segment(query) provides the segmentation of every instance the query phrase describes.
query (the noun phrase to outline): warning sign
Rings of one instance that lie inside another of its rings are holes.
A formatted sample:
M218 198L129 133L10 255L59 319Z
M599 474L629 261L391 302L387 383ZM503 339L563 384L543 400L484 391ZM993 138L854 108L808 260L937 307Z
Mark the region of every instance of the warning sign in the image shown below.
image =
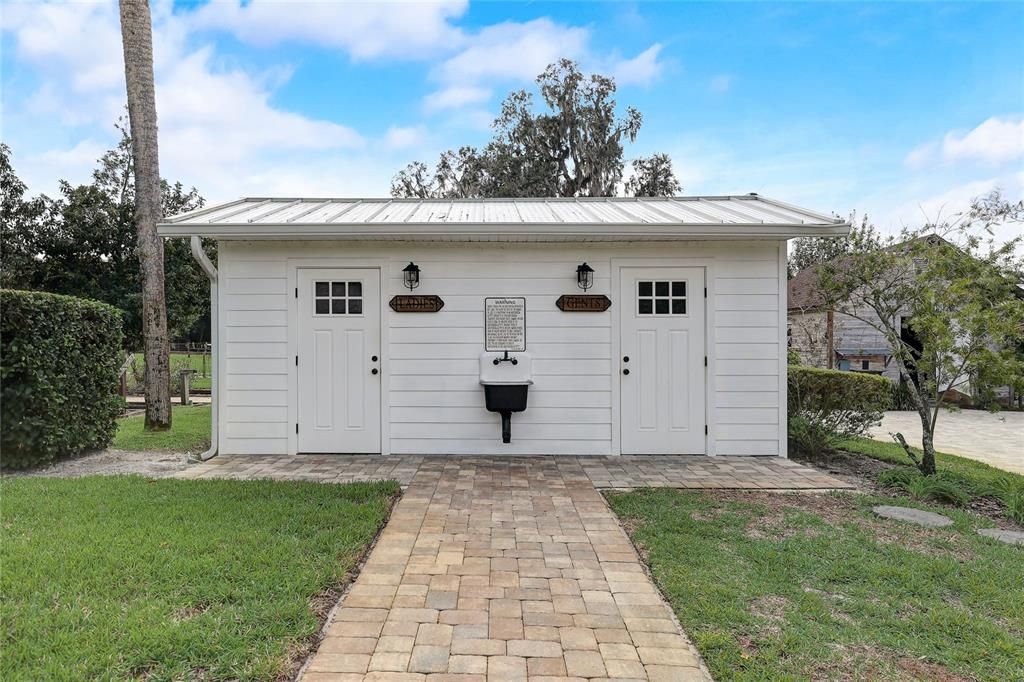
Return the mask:
M524 297L494 297L485 299L485 351L490 352L523 352L527 349L525 339L526 333L526 302Z

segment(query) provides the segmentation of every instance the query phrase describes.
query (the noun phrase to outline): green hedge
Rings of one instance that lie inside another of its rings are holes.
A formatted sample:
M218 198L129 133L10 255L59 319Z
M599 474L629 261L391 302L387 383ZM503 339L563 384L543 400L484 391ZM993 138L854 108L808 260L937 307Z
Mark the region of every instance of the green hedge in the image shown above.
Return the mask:
M27 468L109 445L115 433L121 400L116 392L122 356L122 323L120 310L102 303L68 296L15 290L0 290L0 447L0 463L6 468Z
M887 378L871 374L823 369L790 364L788 371L789 438L793 447L804 454L813 455L832 450L839 441L862 435L872 426L880 422L883 412L890 407L892 399L892 382Z

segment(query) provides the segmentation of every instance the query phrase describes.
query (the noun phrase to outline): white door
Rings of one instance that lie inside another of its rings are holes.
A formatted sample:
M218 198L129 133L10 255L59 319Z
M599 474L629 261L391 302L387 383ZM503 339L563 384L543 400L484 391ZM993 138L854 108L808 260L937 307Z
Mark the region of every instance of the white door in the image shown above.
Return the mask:
M621 336L619 366L620 392L621 449L623 454L705 454L705 327L704 268L651 268L623 268L620 272L620 314Z
M298 270L299 339L298 344L298 451L308 453L380 453L380 278L378 269L303 269Z

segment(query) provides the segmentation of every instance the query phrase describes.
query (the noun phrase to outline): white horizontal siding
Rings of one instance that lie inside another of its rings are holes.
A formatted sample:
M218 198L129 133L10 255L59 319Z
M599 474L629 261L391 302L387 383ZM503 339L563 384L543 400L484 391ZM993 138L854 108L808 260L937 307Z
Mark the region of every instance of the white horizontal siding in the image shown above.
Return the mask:
M445 303L443 310L431 315L400 314L388 311L391 415L389 419L392 452L454 453L467 452L509 452L527 453L568 452L579 454L607 454L611 452L611 313L565 314L554 306L559 295L576 292L575 270L581 260L572 257L532 260L507 249L501 258L471 259L454 251L452 256L415 259L422 272L421 291L441 296ZM483 408L484 398L479 382L479 354L483 351L484 329L483 299L487 296L523 296L527 298L526 342L533 359L534 383L530 390L528 411L512 416L513 444L500 444L500 416ZM403 293L402 270L407 262L392 261L384 275L386 292ZM594 292L607 293L610 283L610 263L596 275Z
M758 248L744 250L743 258L724 256L715 262L713 288L714 346L710 351L714 360L713 392L710 401L710 417L713 427L716 455L780 455L780 439L784 415L780 414L780 317L779 246L774 243L766 243Z
M632 266L650 258L665 266L665 258L697 259L709 269L708 420L712 432L709 451L725 455L778 455L784 419L780 413L779 244L767 242L651 245L445 245L222 242L220 256L222 336L221 449L225 452L284 453L294 446L294 406L289 406L295 350L290 350L289 309L294 296L289 283L296 264L330 267L381 266L383 300L405 293L401 270L412 259L422 269L420 293L440 295L446 305L434 314L398 314L385 307L382 322L386 347L382 348L385 450L396 453L472 454L608 454L617 451L613 420L618 380L612 310L602 313L563 313L554 306L559 295L576 293L575 268L584 259L597 270L593 293L609 295L617 307L611 259L629 258ZM525 296L527 300L527 345L534 358L534 379L527 411L512 416L513 443L500 444L500 416L486 411L478 378L478 356L483 347L483 298L487 296Z
M288 452L289 425L288 404L289 397L288 296L287 262L282 258L267 260L249 260L228 245L220 250L219 271L222 328L221 341L222 364L221 429L221 451L228 453L279 454Z

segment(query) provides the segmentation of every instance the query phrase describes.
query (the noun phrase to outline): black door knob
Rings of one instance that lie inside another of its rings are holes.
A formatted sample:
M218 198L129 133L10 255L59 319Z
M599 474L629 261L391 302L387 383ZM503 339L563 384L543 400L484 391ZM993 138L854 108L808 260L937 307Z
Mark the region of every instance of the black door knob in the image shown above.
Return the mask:
M628 368L627 369L623 369L622 373L625 375L629 375L630 372Z
M371 370L371 374L376 375L377 375L379 370L376 368L374 368Z
M629 356L623 356L623 362L629 363Z
M373 362L377 362L378 360L378 356L375 355L371 357L371 361Z

